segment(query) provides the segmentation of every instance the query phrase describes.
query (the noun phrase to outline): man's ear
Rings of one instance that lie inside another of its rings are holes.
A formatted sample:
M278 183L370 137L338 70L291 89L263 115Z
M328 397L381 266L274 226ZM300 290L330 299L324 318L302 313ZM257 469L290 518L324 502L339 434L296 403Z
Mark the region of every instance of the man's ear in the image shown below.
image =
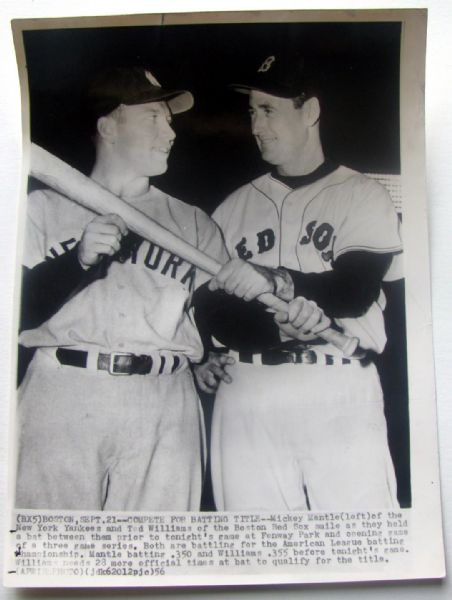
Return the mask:
M304 110L308 125L311 126L317 124L320 118L320 104L318 98L314 96L305 101L303 105Z
M99 135L104 141L112 143L114 141L116 133L116 121L110 115L99 117L97 124L97 131Z

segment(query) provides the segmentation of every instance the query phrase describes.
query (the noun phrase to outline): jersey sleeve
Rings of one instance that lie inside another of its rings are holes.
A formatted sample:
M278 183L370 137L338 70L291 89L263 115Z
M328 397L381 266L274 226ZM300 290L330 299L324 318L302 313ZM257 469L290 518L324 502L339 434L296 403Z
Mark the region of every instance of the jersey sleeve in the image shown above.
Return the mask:
M227 229L227 225L229 220L230 210L226 210L230 203L230 200L227 198L216 208L212 214L212 218L218 225L222 230Z
M399 220L388 192L383 186L375 181L364 176L359 176L354 186L349 205L340 227L337 232L333 247L333 252L335 261L341 255L351 251L361 251L381 253L396 253L401 251L402 247Z
M24 237L24 241L22 257L22 265L30 269L44 260L46 256L45 247L45 225L46 197L44 191L38 190L33 192L28 196Z
M195 214L197 233L197 246L202 252L216 261L221 265L225 263L230 259L221 230L215 222L205 213L201 209L196 209ZM211 279L212 276L198 268L196 269L195 284L195 289L202 285L207 281Z

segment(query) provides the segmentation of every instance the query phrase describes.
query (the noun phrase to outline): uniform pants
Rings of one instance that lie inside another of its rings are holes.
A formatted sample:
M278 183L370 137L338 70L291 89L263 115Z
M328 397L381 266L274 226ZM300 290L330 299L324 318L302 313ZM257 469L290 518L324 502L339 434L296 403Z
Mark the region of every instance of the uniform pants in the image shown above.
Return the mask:
M113 376L106 372L61 365L55 358L38 349L19 390L18 413L19 428L16 506L20 508L99 510L152 511L166 510L170 511L199 510L203 470L203 451L204 431L199 401L189 368L171 375L147 375Z
M382 395L378 374L373 364L364 367L356 360L349 364L320 365L286 364L276 366L260 366L238 362L230 370L234 383L220 386L215 402L212 429L212 476L215 502L218 510L234 511L347 510L362 508L388 509L397 507L395 475L388 447Z

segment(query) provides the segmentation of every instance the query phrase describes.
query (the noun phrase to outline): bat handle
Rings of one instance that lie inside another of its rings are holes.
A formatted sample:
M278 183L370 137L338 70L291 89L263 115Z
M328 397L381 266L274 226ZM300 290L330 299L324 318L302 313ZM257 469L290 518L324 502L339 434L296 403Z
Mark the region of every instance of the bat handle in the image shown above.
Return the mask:
M358 338L348 336L341 332L330 328L328 328L318 334L318 336L327 342L332 344L337 348L342 351L345 356L350 357L354 356L359 358L359 351L357 352L359 342ZM266 293L259 296L258 300L273 310L281 312L287 312L287 303L270 293Z

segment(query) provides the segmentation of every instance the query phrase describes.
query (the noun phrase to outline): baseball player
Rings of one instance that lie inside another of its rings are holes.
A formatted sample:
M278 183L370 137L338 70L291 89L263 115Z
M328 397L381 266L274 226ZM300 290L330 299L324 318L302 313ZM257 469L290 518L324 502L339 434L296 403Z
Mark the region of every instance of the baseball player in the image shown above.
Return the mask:
M17 508L103 510L199 510L203 469L203 424L189 363L200 360L204 350L189 307L193 290L205 281L204 275L180 258L161 247L128 233L125 222L116 215L97 216L50 190L32 192L29 200L24 254L23 321L20 344L37 349L18 392L19 447L16 504ZM189 91L164 89L150 72L138 67L109 69L91 84L88 100L96 125L96 158L91 178L196 247L224 262L227 256L218 227L203 212L164 193L149 183L149 178L165 172L175 134L171 125L172 115L191 109L194 99Z
M251 129L263 158L272 170L231 194L212 215L222 229L229 252L233 258L208 285L213 294L200 294L200 309L217 344L229 348L229 361L215 359L198 368L198 378L211 391L221 378L229 385L220 384L215 402L212 429L212 476L215 502L218 510L345 510L365 507L385 509L397 506L395 475L388 448L382 393L379 378L370 355L382 352L386 342L383 313L385 301L380 284L401 246L397 216L385 188L354 170L325 159L319 132L320 100L302 63L273 54L263 58L245 82L233 85L234 90L249 95ZM317 335L330 325L359 340L359 354L349 358ZM268 291L289 302L288 314L272 315L253 300ZM236 299L226 300L232 294L249 302L241 305Z

